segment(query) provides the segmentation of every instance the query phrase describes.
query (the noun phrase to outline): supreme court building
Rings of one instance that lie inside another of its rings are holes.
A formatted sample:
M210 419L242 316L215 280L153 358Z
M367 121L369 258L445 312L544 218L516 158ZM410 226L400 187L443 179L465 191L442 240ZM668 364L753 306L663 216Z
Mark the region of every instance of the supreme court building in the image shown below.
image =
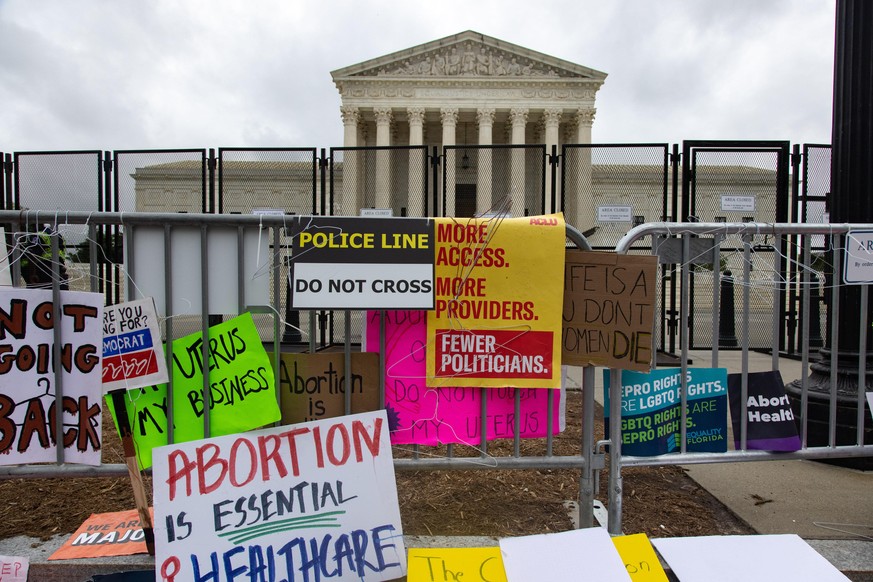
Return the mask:
M497 210L516 216L554 211L550 203L540 209L533 194L541 160L524 148L493 149L495 145L523 146L544 144L546 155L562 143L589 144L595 113L595 97L607 74L515 45L472 31L468 31L333 71L331 75L340 94L345 147L422 146L453 149L457 155L446 155L440 185L444 192L439 213L448 216L483 214ZM403 170L390 167L386 156L375 188L375 207L392 207L397 190L389 175ZM417 172L409 171L409 215L423 214ZM348 155L344 156L343 196L353 196L360 179ZM409 164L416 168L417 159L411 155Z

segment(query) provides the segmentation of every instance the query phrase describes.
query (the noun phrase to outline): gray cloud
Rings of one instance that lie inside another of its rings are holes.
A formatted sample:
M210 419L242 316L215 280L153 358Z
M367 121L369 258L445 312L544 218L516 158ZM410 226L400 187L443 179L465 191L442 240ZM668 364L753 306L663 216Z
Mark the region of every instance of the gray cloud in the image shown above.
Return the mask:
M595 142L679 142L683 139L776 139L820 143L830 141L834 0L760 0L548 1L538 4L493 0L473 3L448 0L436 6L397 0L339 1L328 4L294 0L264 0L254 3L227 0L195 1L4 0L0 7L0 151L197 147L327 147L340 145L342 134L337 95L329 71L469 29L606 72L610 75L598 96Z

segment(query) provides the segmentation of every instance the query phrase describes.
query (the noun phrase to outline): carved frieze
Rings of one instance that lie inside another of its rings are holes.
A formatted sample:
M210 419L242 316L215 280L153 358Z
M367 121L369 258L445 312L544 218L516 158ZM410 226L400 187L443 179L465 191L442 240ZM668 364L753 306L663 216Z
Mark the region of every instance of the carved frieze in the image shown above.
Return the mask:
M472 41L446 46L397 62L390 63L357 74L363 76L455 77L460 76L495 77L543 77L547 78L578 77L579 75L535 60Z

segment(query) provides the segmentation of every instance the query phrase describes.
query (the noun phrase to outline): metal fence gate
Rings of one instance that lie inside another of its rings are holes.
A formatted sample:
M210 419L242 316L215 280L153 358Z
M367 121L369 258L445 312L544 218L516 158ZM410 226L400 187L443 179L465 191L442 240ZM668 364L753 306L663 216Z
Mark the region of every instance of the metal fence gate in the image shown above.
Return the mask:
M682 222L787 222L789 218L789 141L685 141L683 145L682 166ZM701 261L692 273L691 313L695 314L688 322L691 348L711 348L721 339L713 336L707 322L711 319L713 286L722 282L722 275L730 278L727 283L731 283L742 268L741 247L728 244L721 247L717 268L713 261ZM778 337L773 337L773 318L783 321L787 299L783 297L778 312L773 312L766 299L755 295L753 299L749 348L767 350L785 345L785 334L780 332ZM787 250L787 242L781 239L778 247L773 247L773 237L754 237L752 251L764 262L771 262L769 256L776 252L784 254ZM722 347L736 347L734 341L725 341ZM753 278L757 275L752 264Z
M548 161L545 145L462 145L444 147L442 158L442 185L441 216L467 217L505 214L518 217L545 213L547 206L546 165Z

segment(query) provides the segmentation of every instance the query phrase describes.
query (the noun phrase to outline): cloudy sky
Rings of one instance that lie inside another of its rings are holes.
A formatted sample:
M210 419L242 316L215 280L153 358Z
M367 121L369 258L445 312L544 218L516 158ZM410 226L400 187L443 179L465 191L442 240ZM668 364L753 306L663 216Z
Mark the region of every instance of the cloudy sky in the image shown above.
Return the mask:
M407 0L70 0L0 0L0 151L241 147L326 147L343 145L338 95L329 71L470 29L609 74L598 96L593 138L596 143L641 142L681 143L682 139L775 139L803 143L830 143L833 70L834 0L544 0L540 2L509 0L418 2Z

